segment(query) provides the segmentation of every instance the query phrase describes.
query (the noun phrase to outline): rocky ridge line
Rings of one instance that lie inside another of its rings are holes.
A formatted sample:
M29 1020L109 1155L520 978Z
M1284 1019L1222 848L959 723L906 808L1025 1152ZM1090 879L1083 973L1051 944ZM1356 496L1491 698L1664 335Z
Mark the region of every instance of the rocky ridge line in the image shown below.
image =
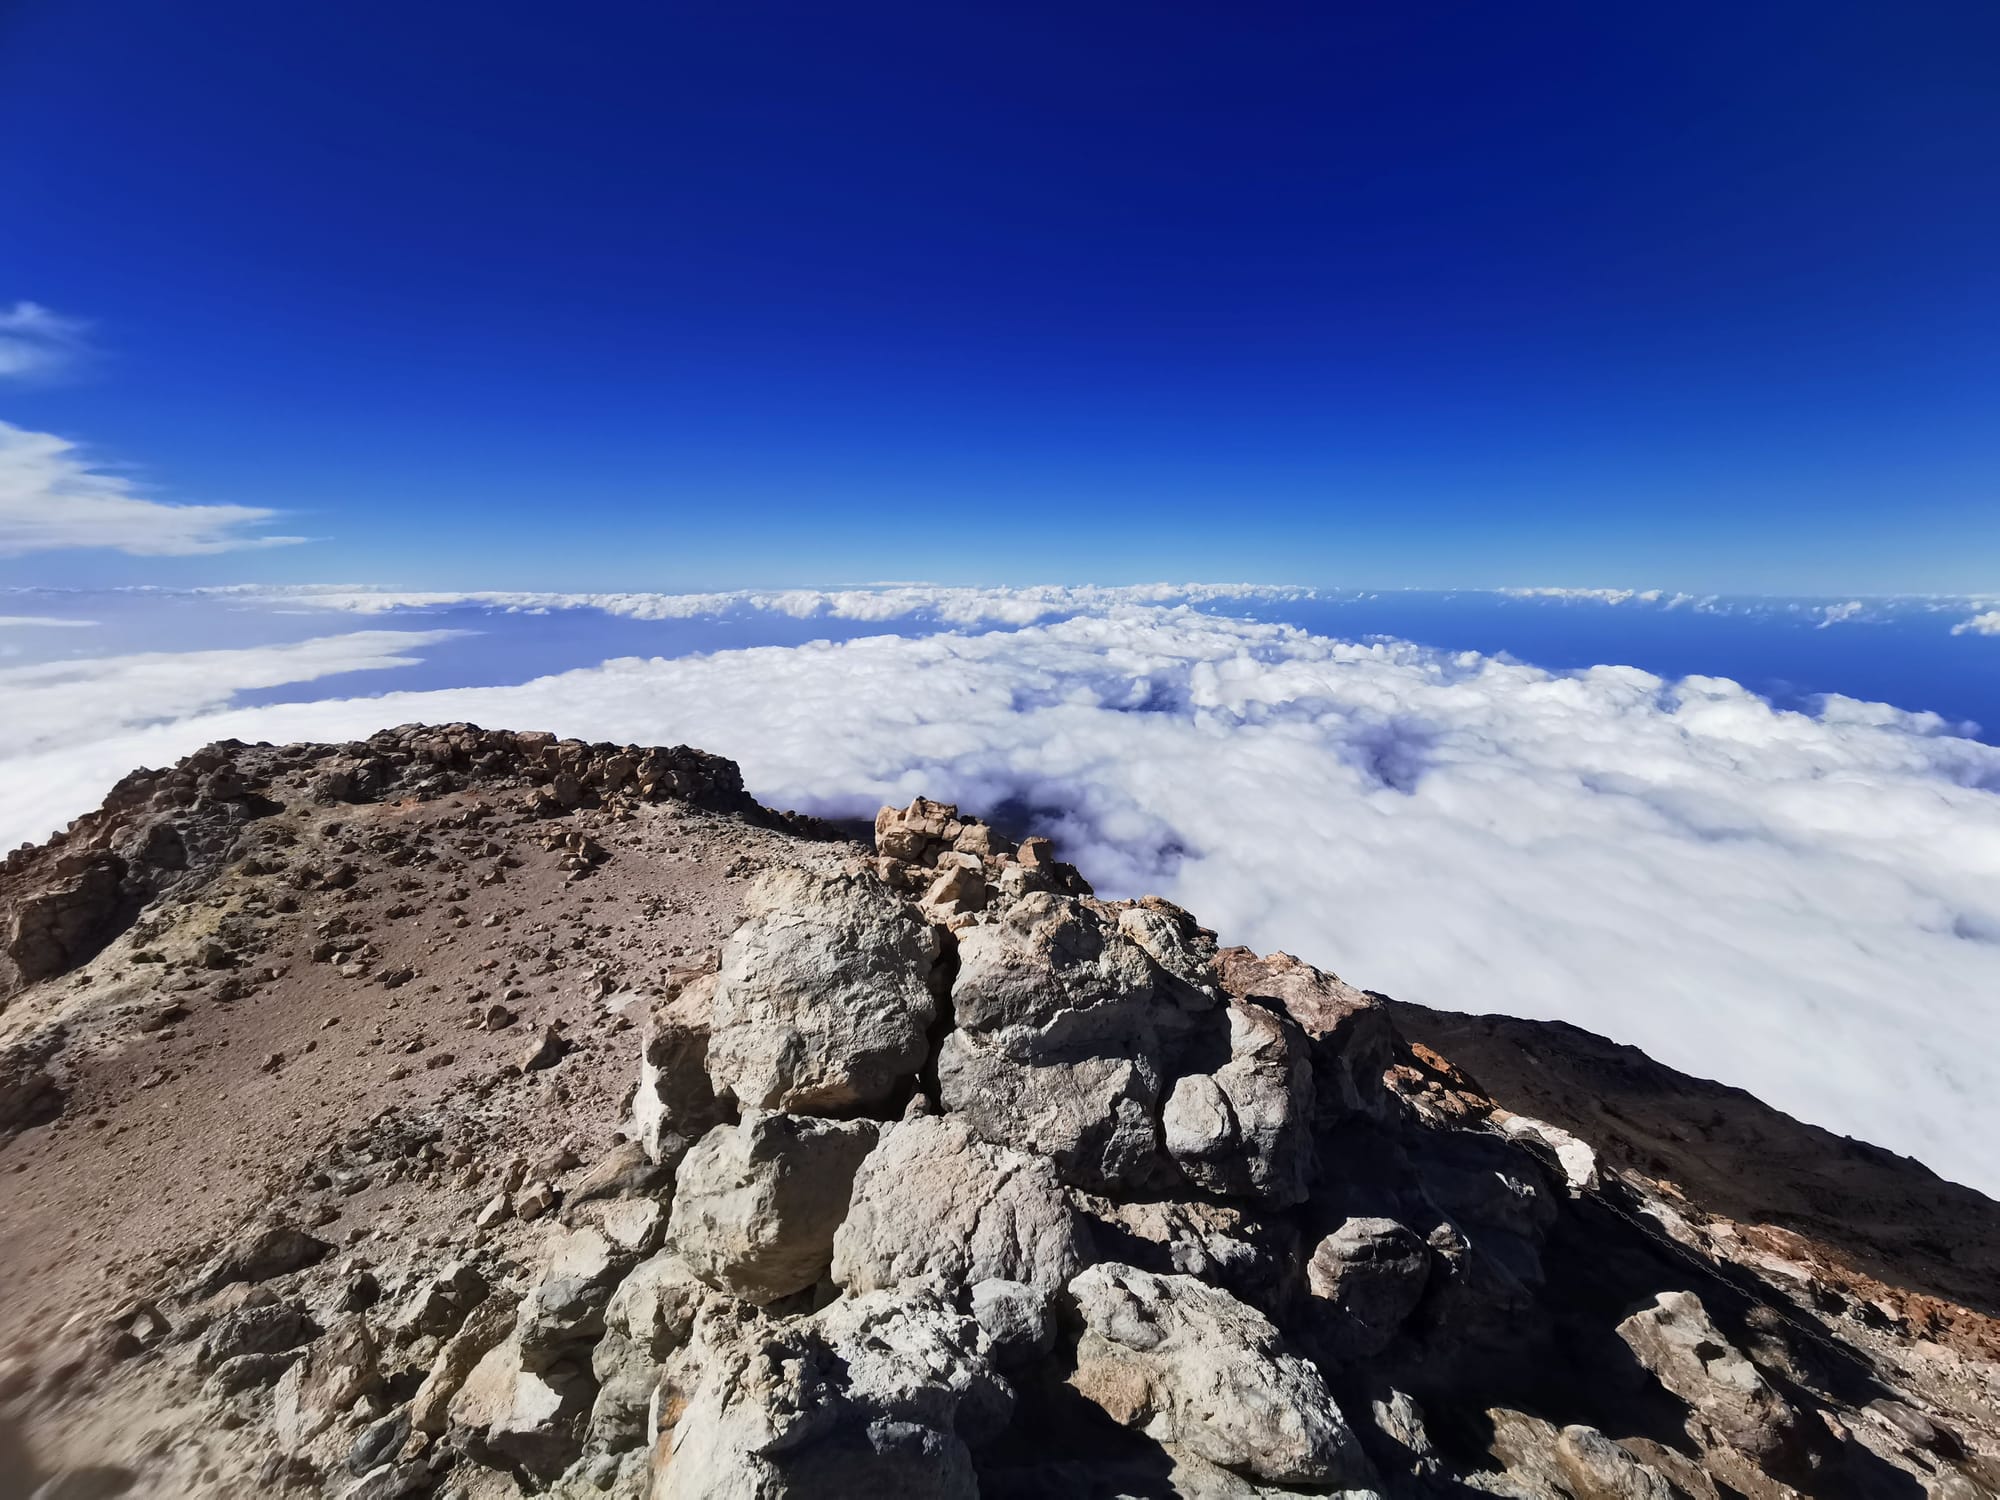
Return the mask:
M439 1243L397 1244L362 1268L277 1206L170 1281L82 1321L66 1377L29 1358L0 1375L0 1392L28 1405L104 1399L149 1380L234 1433L231 1482L352 1497L1014 1495L1241 1497L1338 1493L1568 1497L2000 1494L1999 1370L1976 1350L1928 1341L1826 1275L1803 1273L1560 1128L1504 1110L1448 1061L1398 1035L1382 999L1289 957L1227 947L1170 902L1099 900L1043 839L1014 840L924 798L877 817L873 854L776 863L756 878L722 947L644 992L627 1137L592 1162L506 1170L486 1204ZM534 780L522 811L558 821L630 793L606 763L593 781ZM428 795L414 748L392 780L342 782L356 756L309 756L328 792ZM595 839L581 830L553 841L593 879ZM691 790L724 801L742 794L732 766ZM547 774L550 745L522 749Z

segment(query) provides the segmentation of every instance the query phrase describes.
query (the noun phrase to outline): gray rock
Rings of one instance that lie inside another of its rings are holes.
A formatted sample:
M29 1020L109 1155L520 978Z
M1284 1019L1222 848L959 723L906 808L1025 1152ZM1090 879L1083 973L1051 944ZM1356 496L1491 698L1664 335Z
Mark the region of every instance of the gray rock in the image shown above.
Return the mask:
M534 1369L526 1365L518 1339L510 1335L489 1349L467 1375L448 1407L449 1430L457 1444L479 1461L500 1469L517 1467L545 1480L557 1477L581 1455L585 1430L596 1389L588 1367L563 1359Z
M634 1134L646 1159L657 1165L659 1179L654 1182L639 1164L616 1148L578 1187L589 1186L591 1197L635 1188L640 1182L662 1186L691 1145L713 1127L732 1118L728 1103L717 1099L708 1071L708 1054L716 977L712 972L676 975L665 996L647 1003L642 1038L640 1079L633 1101Z
M1561 1429L1555 1444L1556 1461L1567 1487L1578 1500L1679 1500L1682 1492L1661 1474L1594 1427L1572 1425Z
M242 1307L217 1317L203 1333L196 1347L196 1365L205 1370L242 1356L272 1354L297 1347L317 1335L319 1330L298 1301L273 1302Z
M343 1416L357 1400L378 1390L382 1383L375 1340L365 1320L357 1316L345 1319L328 1329L279 1379L273 1393L272 1426L281 1449L296 1453Z
M1040 1287L1019 1281L993 1278L974 1282L969 1293L972 1313L987 1337L995 1363L1004 1368L1028 1363L1050 1353L1057 1333L1052 1297Z
M619 1283L604 1311L606 1329L627 1339L658 1363L687 1342L695 1317L704 1301L714 1293L672 1252L663 1251L640 1263Z
M620 1454L648 1442L651 1403L664 1361L687 1342L702 1306L721 1298L670 1252L662 1252L641 1263L620 1282L604 1312L605 1333L591 1354L591 1366L599 1386L590 1417L588 1451Z
M570 1230L557 1242L541 1276L521 1304L515 1326L521 1358L530 1370L579 1354L605 1332L604 1310L621 1276L637 1261L636 1252L618 1246L598 1228L586 1226Z
M1404 1473L1415 1479L1432 1479L1442 1472L1442 1462L1429 1435L1424 1415L1417 1402L1404 1391L1392 1388L1385 1395L1371 1401L1370 1411L1377 1433L1397 1450L1392 1456L1385 1455L1385 1466L1393 1473Z
M1352 1217L1319 1243L1308 1262L1307 1278L1315 1315L1315 1331L1335 1359L1367 1358L1385 1349L1422 1298L1430 1268L1430 1253L1423 1239L1392 1219Z
M1571 1133L1549 1123L1497 1110L1493 1118L1505 1135L1523 1145L1555 1166L1572 1192L1579 1193L1596 1189L1601 1181L1597 1154L1592 1147Z
M944 1042L938 1064L942 1103L987 1139L1050 1157L1065 1181L1092 1188L1142 1186L1163 1169L1156 1116L1166 1057L1210 999L1182 984L1168 984L1148 953L1097 910L1072 897L1033 892L1003 909L999 919L959 933L960 970L951 994L957 1028Z
M1257 1311L1218 1289L1181 1275L1159 1276L1113 1262L1085 1270L1068 1289L1084 1327L1070 1384L1115 1420L1228 1469L1280 1483L1350 1486L1368 1483L1373 1471L1315 1367L1285 1347L1276 1328Z
M22 898L16 906L5 950L23 986L64 972L84 961L136 913L138 903L127 899L125 887L127 868L124 858L107 849L64 856L56 867L61 880Z
M570 1220L578 1209L590 1203L611 1200L649 1193L666 1185L671 1180L671 1167L656 1163L644 1140L623 1140L615 1145L594 1163L565 1193L561 1217ZM646 1084L642 1077L640 1093L635 1096L634 1110L644 1129ZM721 1121L721 1117L704 1119L687 1143ZM664 1112L660 1113L654 1139L657 1144L660 1134L670 1132ZM657 1089L653 1096L656 1104L663 1102ZM646 1050L650 1065L652 1049L650 1045ZM705 1087L705 1070L698 1074Z
M766 1325L759 1317L744 1321L719 1313L698 1319L693 1340L668 1363L661 1382L662 1432L653 1450L652 1487L653 1500L770 1500L804 1491L787 1487L783 1467L792 1455L826 1439L842 1421L836 1356L804 1326Z
M479 1304L468 1316L456 1333L440 1348L409 1406L413 1430L434 1436L447 1430L449 1405L482 1357L509 1336L515 1324L516 1300L503 1293L494 1293Z
M255 1283L294 1272L316 1263L332 1251L332 1246L293 1226L281 1224L252 1227L239 1241L225 1249L199 1276L193 1294L202 1299L237 1281Z
M868 1292L936 1273L955 1286L993 1278L1032 1283L1046 1297L1066 1285L1088 1258L1088 1237L1048 1161L981 1140L958 1118L915 1118L884 1127L880 1140L856 1173L846 1219L834 1237L832 1278L851 1292Z
M436 1486L436 1478L427 1464L418 1459L405 1462L386 1464L373 1470L341 1492L339 1500L403 1500L407 1497L427 1493Z
M1296 1500L1301 1492L1288 1486L1264 1484L1217 1465L1183 1447L1164 1444L1162 1452L1171 1465L1165 1479L1165 1492L1178 1500ZM1341 1500L1384 1500L1375 1491L1350 1488L1338 1492Z
M649 1456L638 1452L612 1453L588 1453L547 1491L552 1500L650 1500Z
M1226 1007L1229 1060L1212 1073L1184 1076L1175 1083L1162 1114L1164 1141L1170 1156L1192 1182L1211 1192L1254 1199L1281 1208L1303 1202L1310 1191L1313 1163L1312 1135L1314 1088L1311 1056L1303 1030L1278 1011L1236 1000Z
M941 949L936 931L872 874L855 872L831 876L788 867L762 875L746 895L746 919L725 944L716 981L707 1066L716 1091L749 1108L819 1111L838 1110L883 1099L922 1065L938 1003L931 984Z
M1011 1415L1012 1391L992 1370L977 1323L946 1306L930 1289L915 1285L841 1300L811 1318L777 1325L723 1315L702 1318L694 1341L670 1362L663 1387L663 1407L677 1416L654 1450L654 1500L764 1500L899 1497L971 1500L979 1494L969 1449L997 1434Z
M68 1039L68 1029L59 1022L47 1022L0 1046L0 1132L53 1119L61 1113L64 1101L62 1072L57 1064Z
M597 1389L589 1416L585 1453L625 1453L641 1446L647 1441L651 1402L662 1365L622 1333L608 1330L591 1350L590 1362Z
M217 1364L205 1383L207 1389L218 1395L230 1395L274 1384L304 1354L301 1347L273 1353L250 1353L226 1358Z
M426 1336L447 1338L460 1326L471 1309L485 1297L488 1287L485 1279L475 1267L461 1260L450 1263L436 1276L413 1291L391 1321L391 1330L398 1339L405 1342Z
M856 1171L876 1142L878 1127L869 1121L838 1121L752 1110L735 1126L716 1126L687 1154L678 1173L667 1245L699 1277L713 1287L759 1305L812 1286L829 1269L835 1234L845 1216Z
M1160 897L1150 895L1118 906L1116 920L1120 932L1143 948L1163 972L1208 998L1219 993L1211 967L1215 954L1215 933L1202 927L1188 911Z
M1150 1271L1191 1276L1220 1287L1276 1319L1286 1318L1297 1295L1297 1267L1302 1255L1297 1229L1285 1216L1254 1214L1237 1205L1171 1198L1123 1203L1084 1196L1099 1253Z
M1617 1331L1642 1366L1691 1408L1690 1427L1706 1428L1715 1439L1737 1449L1764 1465L1781 1464L1795 1453L1800 1439L1800 1415L1717 1329L1699 1298L1685 1290L1660 1293L1653 1306L1633 1314L1618 1325Z
M1310 1038L1314 1066L1316 1109L1324 1121L1351 1115L1382 1115L1388 1107L1383 1075L1394 1058L1395 1034L1381 1000L1286 953L1259 955L1244 947L1223 948L1215 957L1212 969L1226 993L1239 998L1255 997L1277 1002Z
M1685 1500L1685 1492L1648 1464L1595 1428L1579 1425L1559 1429L1543 1419L1509 1408L1493 1408L1485 1413L1491 1457L1503 1466L1504 1473L1496 1479L1483 1474L1474 1477L1474 1484L1500 1494L1551 1500Z
M367 1426L353 1442L344 1461L344 1466L352 1475L364 1475L391 1460L409 1438L412 1429L408 1408L399 1408Z

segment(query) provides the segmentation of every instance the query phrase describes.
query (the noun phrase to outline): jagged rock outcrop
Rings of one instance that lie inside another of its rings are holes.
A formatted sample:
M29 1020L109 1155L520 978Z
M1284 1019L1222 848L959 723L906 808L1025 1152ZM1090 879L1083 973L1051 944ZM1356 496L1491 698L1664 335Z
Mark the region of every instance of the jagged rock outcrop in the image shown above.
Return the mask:
M706 756L447 727L393 731L347 747L216 747L182 768L133 778L57 846L11 857L0 904L26 942L9 972L74 975L26 985L0 1046L0 1129L114 1155L128 1121L170 1130L171 1112L114 1118L103 1076L135 1047L168 1059L131 1092L138 1105L203 1057L251 1054L229 1098L266 1131L331 1087L373 1092L366 1131L320 1131L228 1220L134 1270L130 1288L0 1352L0 1422L21 1411L64 1432L56 1481L139 1495L695 1497L1142 1496L1243 1500L1314 1494L1603 1500L2000 1495L2000 1332L1986 1311L1860 1277L1776 1226L1727 1222L1600 1146L1581 1110L1545 1121L1395 1029L1390 1003L1292 957L1229 947L1168 901L1102 901L1052 850L925 799L879 814L871 853L747 804L733 767ZM244 1026L234 1046L169 1047L216 1017ZM132 1429L113 1465L77 1459L78 1445ZM487 1045L461 1088L417 1092ZM709 838L705 887L680 878ZM317 1073L313 1045L350 1048Z
M1315 1093L1310 1050L1303 1030L1280 1010L1234 1000L1226 1006L1229 1060L1210 1073L1185 1073L1172 1087L1161 1112L1163 1143L1174 1162L1194 1185L1220 1195L1251 1198L1281 1208L1301 1203L1309 1195L1312 1173L1312 1132Z
M1136 1187L1159 1178L1164 1170L1159 1112L1171 1051L1192 1025L1181 987L1162 987L1159 967L1100 910L1074 897L1035 892L1001 909L992 920L961 929L958 940L959 972L951 993L955 1025L937 1059L941 1102L989 1140L1014 1143L1048 1157L1066 1180L1083 1186Z
M1690 1407L1690 1422L1766 1466L1784 1468L1800 1449L1799 1416L1754 1364L1731 1344L1710 1318L1700 1299L1691 1292L1669 1291L1619 1324L1617 1332L1643 1367Z
M1395 1036L1380 1000L1287 954L1257 955L1247 948L1231 947L1218 952L1213 963L1216 977L1224 991L1242 1000L1264 997L1311 1037L1316 1084L1313 1100L1324 1118L1380 1112L1384 1099L1384 1076L1394 1061Z

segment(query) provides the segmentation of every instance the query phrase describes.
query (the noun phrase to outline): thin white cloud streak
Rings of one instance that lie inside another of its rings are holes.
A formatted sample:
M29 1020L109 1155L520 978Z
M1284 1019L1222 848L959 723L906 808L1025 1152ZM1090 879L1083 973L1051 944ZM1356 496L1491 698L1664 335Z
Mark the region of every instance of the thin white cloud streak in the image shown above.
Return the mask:
M107 658L65 659L0 669L0 699L9 709L0 720L0 774L8 770L7 758L51 749L59 754L104 737L108 731L203 714L226 706L239 692L318 680L336 674L417 664L420 658L409 653L464 633L447 630L424 632L365 631L280 645L174 653L143 653Z
M0 628L95 628L100 622L87 619L54 616L0 615Z
M1953 635L1971 634L2000 636L2000 610L1993 610L1971 617L1951 627Z
M73 442L53 434L31 431L0 420L0 557L60 550L102 548L142 556L194 555L296 544L306 538L256 534L256 529L275 519L277 512L255 506L169 504L143 498L129 479L90 465Z
M88 357L87 324L30 301L18 301L10 308L0 308L0 379L42 379L66 374Z
M630 659L512 686L222 711L12 760L1 779L0 823L14 831L95 805L109 781L137 763L162 764L212 738L345 739L397 721L459 719L622 741L687 742L735 757L766 801L851 814L922 791L985 808L1009 801L1044 810L1056 835L1107 891L1166 893L1239 942L1292 949L1360 983L1437 1006L1569 1020L1642 1047L1668 1064L1746 1087L1783 1110L1902 1151L1990 1193L2000 1189L1990 1146L2000 1123L2000 750L1947 735L1937 717L1834 698L1818 718L1779 711L1728 681L1695 678L1674 685L1626 667L1562 675L1470 654L1446 655L1391 641L1360 645L1188 611L1122 609L1015 632L858 640L661 661Z
M1662 601L1663 591L1656 588L1644 590L1565 587L1516 587L1497 590L1503 595L1519 598L1562 600L1608 604L1618 604L1630 602L1657 603ZM1673 602L1688 599L1688 595L1674 595Z
M1138 604L1198 604L1309 599L1315 591L1304 587L1243 584L1164 583L1129 586L1047 586L986 588L912 583L871 585L845 589L748 590L678 594L651 592L417 591L347 585L225 586L195 591L283 609L302 607L365 614L475 607L525 613L586 609L641 620L708 618L751 612L778 614L793 618L878 623L922 617L953 626L1030 624L1058 616Z

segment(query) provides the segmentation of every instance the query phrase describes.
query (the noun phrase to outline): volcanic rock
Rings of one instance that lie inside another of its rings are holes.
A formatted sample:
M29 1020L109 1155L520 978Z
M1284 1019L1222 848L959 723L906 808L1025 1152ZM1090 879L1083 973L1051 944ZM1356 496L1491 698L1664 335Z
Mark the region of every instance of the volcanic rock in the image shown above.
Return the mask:
M845 1216L855 1174L877 1139L877 1127L869 1121L841 1122L753 1109L736 1125L717 1125L686 1156L677 1175L668 1245L695 1274L714 1287L759 1305L811 1287L830 1267L835 1235Z
M935 932L863 871L824 877L802 869L782 869L762 875L745 897L746 920L724 946L716 980L706 1066L717 1093L731 1096L744 1108L829 1112L882 1099L921 1065L938 1002L930 986L941 948Z

